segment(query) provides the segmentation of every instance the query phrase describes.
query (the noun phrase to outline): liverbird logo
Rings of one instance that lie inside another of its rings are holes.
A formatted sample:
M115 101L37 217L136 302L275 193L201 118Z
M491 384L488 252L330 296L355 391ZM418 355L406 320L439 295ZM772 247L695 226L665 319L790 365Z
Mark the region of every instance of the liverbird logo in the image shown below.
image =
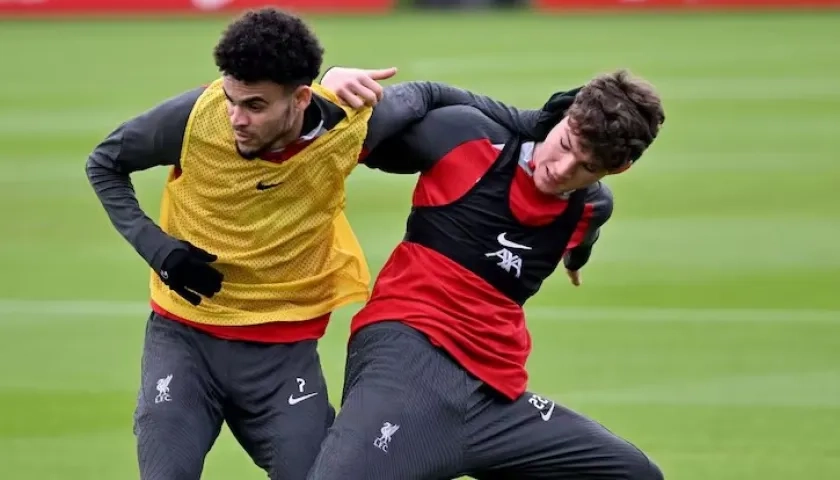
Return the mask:
M374 446L386 453L388 452L388 447L393 435L400 427L399 425L393 424L389 422L384 422L382 428L380 428L381 436L377 438L373 441Z

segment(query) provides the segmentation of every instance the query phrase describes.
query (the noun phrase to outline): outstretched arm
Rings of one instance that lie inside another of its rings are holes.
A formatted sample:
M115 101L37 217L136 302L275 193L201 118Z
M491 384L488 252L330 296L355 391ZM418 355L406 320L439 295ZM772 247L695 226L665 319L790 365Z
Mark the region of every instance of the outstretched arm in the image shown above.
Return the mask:
M396 72L395 68L379 70L368 70L338 67L333 67L327 71L322 80L322 85L335 91L339 97L353 107L359 107L363 104L375 105L369 124L364 151L369 152L378 147L382 142L420 120L430 111L440 107L458 105L472 106L497 123L513 132L529 138L537 135L537 123L541 116L541 110L523 110L509 106L490 97L476 94L466 90L439 82L417 81L401 83L382 88L377 81L392 77Z
M446 106L463 105L473 107L492 120L514 133L530 137L540 116L540 110L523 110L510 106L486 96L475 94L469 91L438 82L414 81L396 84L385 88L381 99L375 106L368 127L368 133L365 143L365 151L372 151L383 141L405 129L423 118L432 110Z

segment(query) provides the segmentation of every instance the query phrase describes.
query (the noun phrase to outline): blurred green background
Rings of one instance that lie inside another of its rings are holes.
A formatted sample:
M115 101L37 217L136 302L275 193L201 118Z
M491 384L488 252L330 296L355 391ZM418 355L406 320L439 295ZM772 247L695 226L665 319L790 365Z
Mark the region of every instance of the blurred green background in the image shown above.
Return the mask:
M326 64L401 68L397 80L426 79L448 82L523 107L538 107L551 92L578 85L600 72L626 66L660 87L669 117L661 137L646 157L627 174L608 179L617 203L578 290L561 274L548 281L528 309L535 349L529 363L532 390L591 415L651 454L672 480L832 480L840 478L840 162L840 17L836 14L549 15L481 13L401 13L383 17L308 17L328 50ZM167 97L216 77L211 50L226 20L0 21L0 56L3 74L0 92L0 269L0 478L20 480L137 478L131 427L147 301L148 272L143 262L112 228L83 175L86 155L116 124ZM376 271L401 237L414 179L358 169L349 179L348 213ZM262 475L225 430L207 460L206 479L259 479ZM334 401L339 397L348 320L355 306L338 314L320 348ZM156 219L164 168L137 175L134 182L143 207Z

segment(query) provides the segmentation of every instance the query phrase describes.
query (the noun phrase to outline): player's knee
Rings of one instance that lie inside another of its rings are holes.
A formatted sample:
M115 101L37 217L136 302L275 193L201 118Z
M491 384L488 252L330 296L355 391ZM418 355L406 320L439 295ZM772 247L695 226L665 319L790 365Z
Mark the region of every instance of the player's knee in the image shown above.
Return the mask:
M658 465L656 464L651 460L650 463L650 467L652 470L651 476L650 478L654 480L664 480L664 474Z
M190 426L195 416L175 408L158 408L141 405L136 410L134 416L134 425L135 433L159 431L163 429L168 430L179 430Z
M201 458L209 444L213 442L221 426L221 422L193 412L166 408L141 408L135 413L134 422L134 433L139 442L148 442L171 446L177 446L186 453L191 453L187 457L197 456Z
M660 468L648 457L641 452L636 452L627 456L626 461L627 480L664 480L664 475Z
M166 423L160 424L149 416L139 417L135 425L135 432L137 444L137 458L139 466L140 480L198 480L201 476L204 460L207 450L200 444L187 436L183 435L176 423L174 431L171 424Z

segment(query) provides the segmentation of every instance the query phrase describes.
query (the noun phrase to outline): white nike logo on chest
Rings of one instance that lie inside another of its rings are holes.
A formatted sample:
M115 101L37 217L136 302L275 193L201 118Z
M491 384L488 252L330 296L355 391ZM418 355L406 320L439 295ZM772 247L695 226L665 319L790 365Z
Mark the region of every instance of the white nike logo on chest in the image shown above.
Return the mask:
M531 250L531 247L520 244L510 241L506 239L506 232L502 232L504 233L499 234L497 238L498 243L504 247L514 249Z

